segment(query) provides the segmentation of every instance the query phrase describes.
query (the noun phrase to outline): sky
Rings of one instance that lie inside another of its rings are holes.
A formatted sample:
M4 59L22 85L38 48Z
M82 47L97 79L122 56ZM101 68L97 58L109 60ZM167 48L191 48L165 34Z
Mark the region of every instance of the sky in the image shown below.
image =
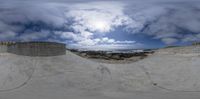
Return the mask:
M27 0L0 0L0 41L19 41L23 42L28 41L44 41L65 43L68 48L98 50L130 49L158 48L175 45L186 45L191 43L200 41L200 1L196 0L147 0L83 0L33 0L35 1Z

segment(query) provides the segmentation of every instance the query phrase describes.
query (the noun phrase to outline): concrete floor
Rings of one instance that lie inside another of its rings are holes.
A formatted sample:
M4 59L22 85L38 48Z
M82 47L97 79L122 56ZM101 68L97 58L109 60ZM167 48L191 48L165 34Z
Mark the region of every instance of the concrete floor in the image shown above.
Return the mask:
M22 56L11 54L5 53L1 53L0 58L0 99L162 99L200 99L200 79L199 75L200 71L200 57L199 53L195 51L200 49L195 47L191 48L184 48L187 53L168 53L168 50L162 50L157 52L153 55L140 61L132 63L126 64L112 64L100 63L89 60L78 56L68 51L67 50L66 55L49 57L36 57Z

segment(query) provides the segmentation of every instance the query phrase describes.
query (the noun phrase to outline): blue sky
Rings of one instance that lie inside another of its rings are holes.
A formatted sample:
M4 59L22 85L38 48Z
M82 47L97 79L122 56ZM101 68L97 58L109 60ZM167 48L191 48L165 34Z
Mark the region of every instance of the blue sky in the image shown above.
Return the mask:
M37 0L33 1L23 0L0 0L0 41L46 41L66 43L68 48L99 50L126 49L154 48L158 48L171 45L184 45L189 44L192 42L200 41L200 2L196 1L178 0L148 0L148 2L144 0L74 0Z

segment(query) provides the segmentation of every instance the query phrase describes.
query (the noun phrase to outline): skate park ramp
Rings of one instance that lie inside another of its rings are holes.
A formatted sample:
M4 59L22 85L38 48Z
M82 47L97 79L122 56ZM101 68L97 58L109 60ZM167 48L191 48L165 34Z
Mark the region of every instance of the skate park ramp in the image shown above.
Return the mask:
M190 46L186 47L171 48L161 49L157 51L152 55L142 60L133 63L127 64L112 64L100 63L89 60L81 57L74 54L67 50L65 55L42 57L36 56L38 57L25 56L8 53L0 53L0 99L162 99L200 99L200 76L199 78L200 69L199 65L200 59L200 46Z

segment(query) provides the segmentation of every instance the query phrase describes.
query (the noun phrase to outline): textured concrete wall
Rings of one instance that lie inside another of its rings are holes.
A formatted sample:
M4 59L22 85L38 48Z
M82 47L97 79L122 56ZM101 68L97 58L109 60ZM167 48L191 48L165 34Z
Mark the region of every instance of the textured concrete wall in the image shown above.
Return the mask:
M0 45L0 53L4 53L7 52L7 46L5 45Z
M19 54L17 55L33 56L49 56L64 55L66 52L65 44L58 43L48 42L20 42L8 47L8 52L10 53Z

